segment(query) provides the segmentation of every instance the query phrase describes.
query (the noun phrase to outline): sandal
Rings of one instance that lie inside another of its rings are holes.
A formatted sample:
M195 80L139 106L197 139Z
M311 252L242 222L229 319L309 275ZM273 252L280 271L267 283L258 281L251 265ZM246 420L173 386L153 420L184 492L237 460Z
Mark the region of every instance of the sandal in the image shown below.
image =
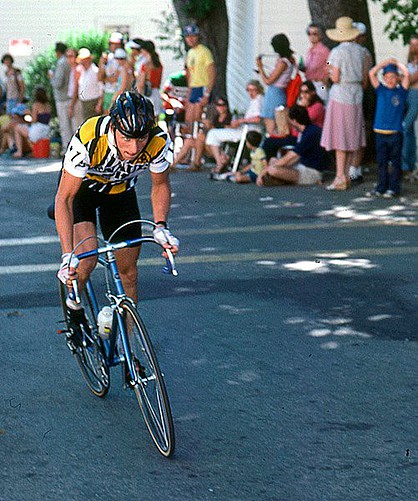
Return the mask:
M326 190L331 191L344 191L349 189L349 183L346 178L342 178L336 177L332 183L326 187Z

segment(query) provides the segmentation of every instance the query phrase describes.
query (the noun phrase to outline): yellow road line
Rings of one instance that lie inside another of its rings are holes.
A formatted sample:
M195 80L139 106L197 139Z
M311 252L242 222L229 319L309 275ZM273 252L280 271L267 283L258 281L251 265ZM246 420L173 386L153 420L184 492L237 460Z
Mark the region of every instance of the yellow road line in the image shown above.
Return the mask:
M228 253L226 254L184 255L177 258L176 262L178 266L190 264L208 263L243 262L272 261L283 261L305 259L317 259L323 256L330 256L343 254L349 257L363 257L382 256L403 255L418 254L418 247L400 247L369 248L339 249L305 250L301 251L265 252ZM32 264L0 267L0 275L20 274L46 272L56 272L59 267L59 263L53 264ZM162 258L142 258L139 262L139 266L162 266Z

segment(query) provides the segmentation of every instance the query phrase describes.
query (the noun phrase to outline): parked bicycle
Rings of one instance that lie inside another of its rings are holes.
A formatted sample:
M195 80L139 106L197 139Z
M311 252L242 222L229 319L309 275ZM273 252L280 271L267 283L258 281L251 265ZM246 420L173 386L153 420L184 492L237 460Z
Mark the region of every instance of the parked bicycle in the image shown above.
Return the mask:
M97 321L99 314L103 309L102 301L98 299L93 286L92 279L88 280L80 298L76 280L70 293L77 303L82 301L88 322L84 321L76 332L70 320L66 303L68 288L60 282L60 295L66 329L60 332L66 333L68 347L75 357L84 378L90 390L98 397L105 397L110 387L110 368L121 364L123 369L124 386L134 390L148 430L159 452L167 457L172 455L175 445L174 427L169 400L163 376L156 355L146 328L132 299L125 294L116 263L115 252L119 249L138 246L148 242L159 245L152 236L145 236L112 244L112 239L125 224L116 230L110 238L100 247L77 255L79 260L96 257L105 270L106 290L104 294L110 316L108 327L99 331ZM177 272L173 256L170 250L164 249L168 257L164 272L177 276ZM146 220L137 220L126 224L140 223L156 226L153 222ZM85 240L77 245L73 252L82 244Z

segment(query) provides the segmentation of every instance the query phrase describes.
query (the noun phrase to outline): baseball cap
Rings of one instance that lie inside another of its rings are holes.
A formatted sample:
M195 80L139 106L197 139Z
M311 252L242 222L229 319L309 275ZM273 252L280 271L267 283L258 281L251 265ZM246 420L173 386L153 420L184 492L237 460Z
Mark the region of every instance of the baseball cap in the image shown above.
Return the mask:
M367 34L367 28L365 24L361 22L354 22L352 26L360 31L360 35L364 35Z
M77 61L78 61L90 58L92 57L91 54L90 50L87 48L80 48L80 49L78 52Z
M126 59L127 55L124 49L120 48L117 48L114 53L115 60L116 59Z
M397 65L391 63L391 64L386 65L383 69L383 75L385 75L387 73L392 73L399 74L399 71Z
M120 43L123 41L123 37L122 33L118 32L113 32L110 37L109 40L110 43Z
M183 36L190 36L199 35L200 32L198 27L194 24L188 24L190 25L186 25L183 29Z
M139 50L141 47L144 41L142 39L138 38L135 38L131 40L126 44L126 47L131 49L135 49Z

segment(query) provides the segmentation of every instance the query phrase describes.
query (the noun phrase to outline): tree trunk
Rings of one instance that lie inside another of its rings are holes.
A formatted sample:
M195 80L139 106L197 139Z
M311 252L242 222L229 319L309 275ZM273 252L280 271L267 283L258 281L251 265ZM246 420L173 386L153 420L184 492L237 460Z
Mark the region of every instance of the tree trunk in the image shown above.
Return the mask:
M367 0L308 0L309 9L311 14L312 22L318 23L326 29L335 28L335 22L339 17L346 16L351 17L356 22L362 22L367 26L368 34L366 45L375 60L374 44L371 34L371 27L369 14ZM326 38L325 43L331 47L335 46L335 43Z
M225 0L218 0L216 3L216 8L211 11L204 19L195 19L187 17L184 9L185 5L191 3L187 0L173 0L173 5L176 11L181 27L193 22L199 26L202 43L208 47L212 52L214 58L216 70L216 81L213 95L226 95L226 75L229 32L229 25L226 4Z

